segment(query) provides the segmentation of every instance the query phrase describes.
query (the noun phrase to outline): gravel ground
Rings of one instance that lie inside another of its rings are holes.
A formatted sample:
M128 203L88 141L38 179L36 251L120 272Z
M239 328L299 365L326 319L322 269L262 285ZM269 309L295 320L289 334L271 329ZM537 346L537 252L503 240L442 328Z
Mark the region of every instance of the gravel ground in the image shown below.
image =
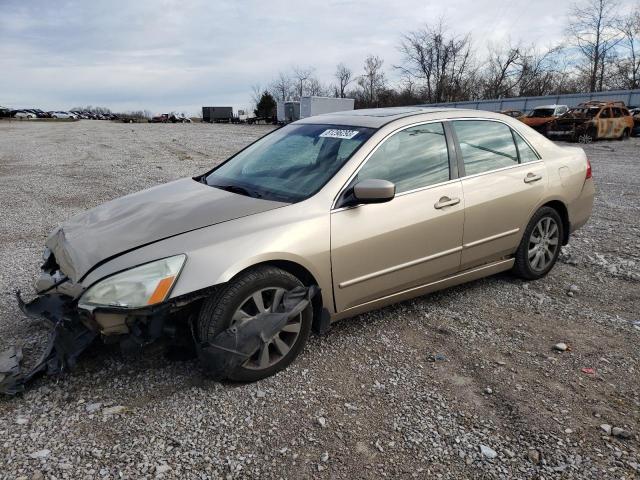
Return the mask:
M366 478L637 478L640 474L640 138L622 142L603 142L587 146L598 191L593 218L572 240L549 277L525 284L506 273L337 323L325 337L313 336L300 358L289 369L265 381L247 385L220 384L201 377L194 362L171 362L160 356L130 362L109 349L83 359L77 370L61 379L41 378L22 396L0 399L0 478ZM203 171L267 131L270 127L219 125L129 125L92 121L63 124L0 122L0 349L17 342L32 350L43 332L20 313L11 294L17 287L29 293L39 265L43 242L50 229L74 213L123 194ZM558 342L566 343L567 351L554 351Z

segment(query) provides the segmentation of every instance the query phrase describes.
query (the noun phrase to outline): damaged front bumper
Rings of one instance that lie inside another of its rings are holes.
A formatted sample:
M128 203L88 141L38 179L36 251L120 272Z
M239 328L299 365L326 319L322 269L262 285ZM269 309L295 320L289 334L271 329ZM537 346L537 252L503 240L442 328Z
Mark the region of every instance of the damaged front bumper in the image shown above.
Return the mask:
M94 341L98 333L86 327L80 320L70 298L57 294L45 294L28 303L23 302L20 292L16 292L17 299L20 308L27 316L42 320L50 330L47 345L33 367L24 373L21 365L22 353L20 348L13 347L1 356L6 357L6 362L0 362L0 393L11 395L24 391L27 383L38 375L44 373L51 374L60 374L75 366L79 355Z
M25 315L43 322L49 333L47 344L34 366L24 372L22 366L22 350L18 347L14 347L0 354L0 394L14 395L25 390L26 384L40 374L45 373L51 375L61 374L75 367L78 358L100 335L106 343L119 343L122 350L128 353L138 351L167 333L168 327L166 321L177 304L168 302L151 307L131 310L112 308L97 308L91 311L78 308L77 301L72 297L59 293L45 293L26 303L17 291L18 305Z

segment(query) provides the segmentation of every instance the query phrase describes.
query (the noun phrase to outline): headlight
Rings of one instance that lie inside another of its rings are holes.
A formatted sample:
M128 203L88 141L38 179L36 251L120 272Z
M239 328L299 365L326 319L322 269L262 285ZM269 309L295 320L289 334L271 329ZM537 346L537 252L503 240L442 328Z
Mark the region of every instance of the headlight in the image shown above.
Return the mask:
M90 287L80 298L79 307L89 309L100 306L110 306L132 308L142 307L159 303L165 300L174 284L186 259L186 255L178 255L142 265L107 278Z

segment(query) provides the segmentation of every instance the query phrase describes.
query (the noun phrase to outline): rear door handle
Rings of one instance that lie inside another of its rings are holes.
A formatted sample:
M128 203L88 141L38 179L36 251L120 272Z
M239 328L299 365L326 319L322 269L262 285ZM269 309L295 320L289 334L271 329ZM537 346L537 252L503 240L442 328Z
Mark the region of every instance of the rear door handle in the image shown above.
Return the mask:
M461 202L459 198L450 198L446 196L444 196L439 199L439 201L434 204L434 208L437 209L441 209L445 207L452 206L457 204Z
M524 179L524 182L527 183L532 183L538 181L542 179L542 177L543 176L532 173L528 173Z

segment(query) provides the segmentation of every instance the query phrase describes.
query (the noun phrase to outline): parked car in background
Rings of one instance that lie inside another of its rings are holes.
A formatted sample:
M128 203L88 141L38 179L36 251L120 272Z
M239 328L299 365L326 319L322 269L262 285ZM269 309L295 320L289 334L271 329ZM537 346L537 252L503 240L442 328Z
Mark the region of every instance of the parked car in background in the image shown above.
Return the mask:
M509 269L526 280L542 279L553 267L572 233L590 218L595 190L589 162L582 148L558 146L516 120L500 114L476 110L406 107L339 112L303 119L273 131L209 171L116 199L76 216L53 231L46 242L42 268L35 288L40 296L20 308L31 315L42 315L74 333L67 338L97 338L136 346L183 332L186 339L237 362L217 374L234 380L253 381L272 375L289 365L303 349L313 325L323 331L330 322ZM287 310L287 299L299 291L315 294L298 309Z
M634 125L631 134L634 136L640 136L640 108L635 108L629 111L632 116L634 121Z
M68 112L62 111L50 111L51 118L62 119L74 119L75 117L74 115Z
M529 114L520 118L522 122L531 127L542 134L546 134L547 126L551 121L567 112L569 109L567 105L547 105L534 108Z
M150 123L168 123L169 121L169 114L161 114L159 115L153 116L150 121Z
M522 111L518 110L504 110L499 113L509 116L513 118L519 119L522 117L524 117L524 113Z
M45 112L40 109L28 109L24 111L26 111L35 114L37 118L49 118L51 117L49 113L47 112Z
M191 119L190 119L185 116L181 114L176 114L172 113L170 114L163 114L152 117L150 121L152 123L191 123Z
M10 109L6 107L0 106L0 118L6 118L11 117L11 111Z
M27 119L31 119L38 118L36 114L30 111L26 110L13 110L11 116L14 118Z
M634 120L623 102L610 102L590 101L582 104L572 109L558 119L554 119L548 126L547 133L550 138L564 138L568 140L586 143L602 139L625 139L629 137L634 128Z

